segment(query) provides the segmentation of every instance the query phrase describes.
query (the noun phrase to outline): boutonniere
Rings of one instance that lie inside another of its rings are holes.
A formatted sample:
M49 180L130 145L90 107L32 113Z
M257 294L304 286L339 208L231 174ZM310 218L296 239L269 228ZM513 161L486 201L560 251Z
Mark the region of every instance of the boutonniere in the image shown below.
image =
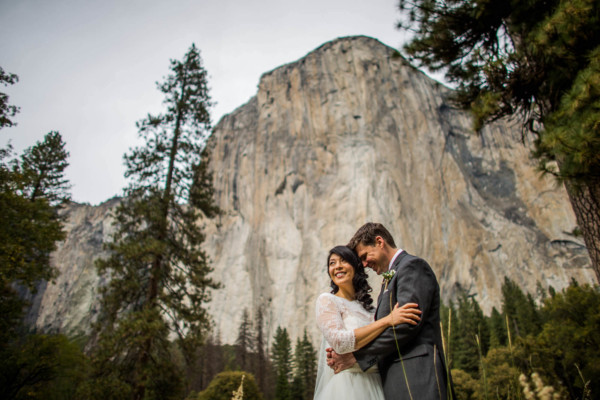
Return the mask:
M385 283L385 289L383 290L387 290L388 283L389 283L395 274L395 270L390 270L386 272L385 271L382 275Z

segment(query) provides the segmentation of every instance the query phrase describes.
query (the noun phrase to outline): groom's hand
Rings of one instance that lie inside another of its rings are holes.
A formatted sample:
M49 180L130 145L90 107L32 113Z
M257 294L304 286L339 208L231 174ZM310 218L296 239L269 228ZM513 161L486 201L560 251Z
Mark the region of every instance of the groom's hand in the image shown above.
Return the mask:
M352 353L340 354L336 353L332 348L326 348L327 356L327 365L332 368L335 374L336 374L353 366L356 361L355 357Z

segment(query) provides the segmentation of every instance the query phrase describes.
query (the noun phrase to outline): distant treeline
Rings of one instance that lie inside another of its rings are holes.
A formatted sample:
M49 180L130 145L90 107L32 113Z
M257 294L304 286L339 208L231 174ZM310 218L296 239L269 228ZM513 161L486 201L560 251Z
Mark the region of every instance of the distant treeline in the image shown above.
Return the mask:
M525 294L513 281L506 279L502 288L502 310L493 309L489 316L484 315L474 296L464 293L458 301L442 308L444 343L458 399L593 399L600 385L600 288L574 283L560 292L549 289L538 304L530 294ZM263 332L262 311L251 321L245 310L235 344L221 344L217 334L213 333L197 351L194 364L188 365L177 342L170 343L170 351L185 387L177 394L168 398L192 400L230 399L244 377L244 399L312 400L318 354L306 333L293 344L286 329L278 327L268 349ZM8 399L85 399L89 393L89 386L100 384L94 379L91 355L85 351L89 338L39 334L22 330L17 339L2 349L0 397Z

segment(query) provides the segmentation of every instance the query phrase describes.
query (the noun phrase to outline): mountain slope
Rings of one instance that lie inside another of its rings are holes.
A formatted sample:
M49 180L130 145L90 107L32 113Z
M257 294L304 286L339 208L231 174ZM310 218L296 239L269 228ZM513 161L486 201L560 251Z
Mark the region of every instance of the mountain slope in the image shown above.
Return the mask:
M346 243L362 222L376 221L388 226L400 247L429 261L438 277L443 299L450 300L462 289L474 294L486 312L499 303L501 285L506 275L534 294L538 283L561 290L573 277L582 283L595 281L583 242L567 234L577 225L565 192L550 179L539 177L517 125L504 120L474 135L469 114L452 108L447 98L450 91L407 64L394 50L370 37L347 37L328 42L301 59L262 75L256 96L217 123L209 142L217 203L225 213L215 220L203 221L207 235L206 248L211 257L216 279L224 283L208 306L218 332L226 344L234 342L244 308L254 315L262 307L269 339L278 325L286 326L294 339L306 328L315 340L319 337L314 321L314 302L318 294L329 289L325 263L329 248ZM89 268L89 260L101 254L101 243L111 231L108 211L114 204L109 203L96 207L74 205L70 211L69 238L53 257L57 266L66 273L38 295L39 308L32 310L31 321L44 329L64 330L87 329L95 306L94 292L99 280ZM376 297L380 279L370 276ZM62 285L78 286L66 292L57 289ZM85 271L85 279L75 279L78 270ZM76 253L88 258L78 261Z

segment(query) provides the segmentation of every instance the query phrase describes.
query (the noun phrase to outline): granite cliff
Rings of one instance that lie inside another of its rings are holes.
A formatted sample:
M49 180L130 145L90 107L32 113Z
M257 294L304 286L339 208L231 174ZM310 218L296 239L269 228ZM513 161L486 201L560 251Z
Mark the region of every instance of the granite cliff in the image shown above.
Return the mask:
M506 275L534 294L538 285L563 289L573 277L582 283L596 280L582 241L568 234L577 226L565 191L547 177L540 177L529 155L529 140L512 121L501 121L474 134L469 114L453 108L448 100L450 90L410 66L396 51L369 37L345 37L327 43L297 61L262 75L256 96L218 122L210 141L216 200L225 213L215 220L203 221L207 235L206 248L212 259L215 278L223 283L208 306L216 329L225 343L234 342L244 308L254 315L262 306L269 338L278 325L286 326L294 339L305 327L316 339L318 335L314 322L314 299L329 287L324 260L330 247L346 243L356 229L365 221L378 221L389 227L400 247L429 261L437 275L443 299L450 300L462 289L474 294L486 312L500 302L500 287ZM95 293L99 280L91 263L112 230L109 209L114 206L115 199L97 207L74 205L69 208L68 237L52 258L62 273L55 283L43 287L30 314L30 321L43 329L69 331L86 330L97 306ZM373 288L379 288L378 277L372 276Z

